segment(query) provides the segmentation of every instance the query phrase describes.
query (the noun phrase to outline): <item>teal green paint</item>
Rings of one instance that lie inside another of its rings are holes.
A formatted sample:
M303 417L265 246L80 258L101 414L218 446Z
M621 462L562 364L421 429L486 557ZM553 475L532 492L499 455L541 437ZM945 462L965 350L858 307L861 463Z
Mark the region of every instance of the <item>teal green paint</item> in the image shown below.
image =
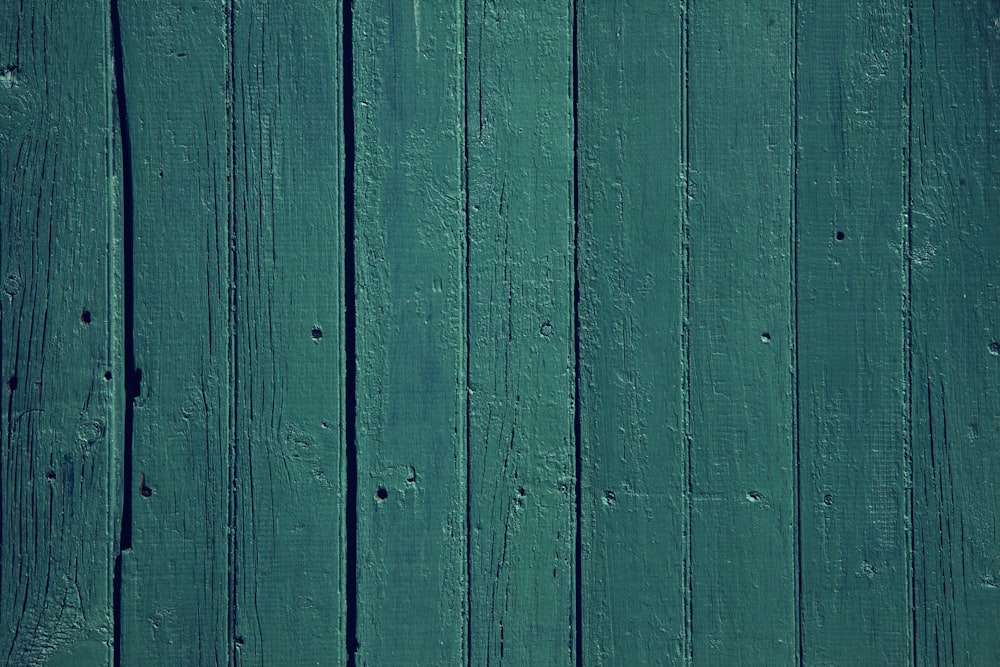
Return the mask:
M578 106L580 354L582 589L582 622L584 665L683 664L690 652L689 537L688 444L685 432L685 361L681 340L685 318L682 208L684 201L682 16L664 3L585 1L577 7L579 78Z
M643 2L497 3L258 1L34 3L9 8L0 37L0 660L2 665L161 664L297 665L994 664L999 653L1000 555L995 537L1000 280L996 130L1000 10L994 1L886 3ZM131 364L143 372L135 400L124 391Z
M911 515L906 488L909 445L906 376L906 159L907 111L905 106L907 9L894 3L874 2L862 4L800 5L798 14L797 167L797 290L800 474L802 640L804 664L849 664L862 655L879 664L895 664L912 658L912 615L910 609L910 571L907 529Z
M464 19L456 4L372 2L354 3L354 105L356 128L355 197L355 259L357 306L358 608L358 665L461 664L467 647L468 608L466 462L466 233L463 129Z
M100 664L111 661L113 556L116 547L120 416L115 303L115 236L114 184L110 176L112 129L108 111L112 75L108 58L109 24L101 3L87 1L70 6L54 2L29 3L18 9L6 8L0 30L0 663L7 665L65 664L73 656Z
M1000 413L997 401L1000 378L1000 238L998 231L1000 192L997 164L997 92L1000 88L1000 9L995 2L980 1L953 8L922 0L914 4L910 46L912 117L910 143L912 163L910 228L911 362L909 367L912 426L914 602L917 659L924 664L991 664L1000 654L1000 639L994 622L1000 602L1000 550L995 529L1000 510L995 487L1000 466Z
M526 1L470 8L465 20L468 43L466 84L469 263L468 268L469 432L470 664L544 665L573 663L576 651L575 636L576 543L574 418L573 205L572 25L567 6Z
M794 365L795 327L792 305L792 179L794 28L791 4L747 3L736 6L692 2L687 20L686 121L685 286L685 367L686 435L690 438L689 497L691 656L700 664L794 664L797 652L795 462L796 458Z

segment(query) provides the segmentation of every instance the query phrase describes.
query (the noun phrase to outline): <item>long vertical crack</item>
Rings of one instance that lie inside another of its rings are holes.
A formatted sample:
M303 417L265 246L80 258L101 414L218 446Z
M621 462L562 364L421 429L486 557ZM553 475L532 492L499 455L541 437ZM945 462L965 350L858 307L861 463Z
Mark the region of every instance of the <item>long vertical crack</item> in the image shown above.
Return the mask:
M134 195L131 145L124 72L124 60L121 21L118 0L110 0L110 19L114 81L114 101L121 152L120 158L122 197L121 233L122 243L122 344L124 360L124 389L125 393L122 444L121 479L121 520L118 550L115 558L113 580L113 646L114 666L120 667L122 658L122 553L132 547L132 500L134 404L140 390L141 372L136 366L134 342Z
M581 411L581 349L580 326L581 321L580 304L581 297L580 280L580 157L579 134L579 52L578 43L579 21L577 0L570 0L571 39L573 163L573 281L574 363L574 414L576 526L575 547L575 639L576 665L580 667L584 664L583 609L583 505L584 501L582 477L583 467L583 453Z
M345 272L344 278L345 332L345 460L346 465L345 516L346 552L345 556L346 584L345 636L348 667L354 667L359 644L357 630L358 608L358 507L357 503L358 483L358 461L356 425L357 413L356 383L357 379L356 317L355 220L354 172L355 168L355 132L353 68L353 19L352 0L343 0L342 45L344 173L343 188L344 208Z

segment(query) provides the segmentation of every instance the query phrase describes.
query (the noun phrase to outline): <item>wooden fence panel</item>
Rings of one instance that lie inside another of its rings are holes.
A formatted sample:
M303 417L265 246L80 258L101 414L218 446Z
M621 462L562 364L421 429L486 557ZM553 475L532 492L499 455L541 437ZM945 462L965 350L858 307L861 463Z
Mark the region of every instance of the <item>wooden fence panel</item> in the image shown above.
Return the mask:
M574 430L573 189L572 25L568 5L527 1L501 4L484 3L467 14L468 276L469 447L468 500L470 531L470 664L570 665L576 655L576 454Z
M108 664L112 658L114 549L119 530L118 509L122 423L119 353L120 333L116 222L112 104L111 32L105 4L89 1L77 3L33 2L6 10L0 28L0 665Z
M683 16L676 6L638 1L612 3L596 0L579 3L577 10L578 50L578 141L580 333L580 493L582 565L581 598L584 665L684 664L690 654L690 640L688 442L685 432L683 328L685 295L683 240L684 61L682 48Z
M907 9L895 2L866 3L799 3L797 30L797 248L796 252L799 420L801 634L804 664L848 664L863 654L879 664L895 664L912 652L908 528L905 304L906 92Z
M918 664L982 665L995 663L1000 652L1000 634L996 629L1000 597L1000 546L995 529L1000 516L997 488L1000 454L1000 279L1000 113L1000 6L990 1L947 4L921 0L914 3L911 50L912 106L910 133L912 176L910 265L912 322L912 363L910 367L913 446L913 526L915 658Z
M466 410L466 198L464 182L464 16L455 3L402 3L366 1L354 3L352 28L355 126L355 239L357 447L357 632L359 665L463 664L467 650L468 608Z
M793 663L797 654L795 442L794 427L792 286L791 238L793 25L791 5L754 1L734 7L726 3L691 3L687 34L688 160L685 253L687 258L686 337L690 452L690 517L693 660L706 664Z

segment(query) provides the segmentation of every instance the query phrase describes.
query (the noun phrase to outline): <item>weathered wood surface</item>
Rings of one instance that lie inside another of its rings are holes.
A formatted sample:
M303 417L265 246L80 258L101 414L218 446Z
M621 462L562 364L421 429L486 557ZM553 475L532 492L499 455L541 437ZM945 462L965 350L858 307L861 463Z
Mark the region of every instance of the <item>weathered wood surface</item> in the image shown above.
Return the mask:
M110 56L111 31L105 4L87 1L78 3L34 2L6 8L0 28L0 665L69 665L110 663L114 627L112 583L118 520L122 385L118 280L121 258L117 235L117 194L112 176L116 159L110 111L113 81Z
M122 664L318 664L345 655L345 468L343 252L341 14L321 3L133 3L120 8L133 183L132 304L136 389L129 483L131 540L123 555Z
M910 596L908 473L906 294L906 51L908 14L898 2L863 3L800 3L797 24L799 62L796 101L797 360L799 396L799 484L802 660L804 664L850 664L856 656L866 656L875 664L898 664L913 653Z
M997 131L1000 11L995 2L721 2L332 2L77 2L9 3L0 36L0 663L8 665L621 664L995 664L1000 653L1000 550L996 543L1000 254Z
M467 407L466 290L467 243L463 131L464 17L458 3L402 3L370 0L354 3L352 27L355 129L355 241L357 449L357 665L462 664L468 643Z

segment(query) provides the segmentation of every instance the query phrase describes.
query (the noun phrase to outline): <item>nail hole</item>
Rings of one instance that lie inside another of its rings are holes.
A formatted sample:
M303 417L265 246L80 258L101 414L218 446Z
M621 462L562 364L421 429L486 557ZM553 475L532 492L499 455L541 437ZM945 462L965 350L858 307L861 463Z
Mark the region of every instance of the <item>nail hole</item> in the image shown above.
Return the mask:
M550 337L552 333L553 328L550 322L546 322L541 325L540 330L540 334L544 337Z
M108 381L112 379L112 374L110 371L106 371L103 376L106 381Z
M6 388L8 392L12 392L16 390L18 386L18 379L15 375L10 377L6 383Z
M322 330L318 327L314 327L311 331L311 335L314 340L320 340L323 336Z
M387 489L383 487L379 487L376 493L376 498L381 501L387 499L388 495Z
M767 343L771 342L771 334L768 332L762 332L760 338L763 343Z
M141 496L145 498L149 498L152 494L152 489L145 483L145 479L144 474L141 473L139 483L139 491Z
M845 236L844 232L842 231L837 231L835 235L836 240L840 241L844 240Z
M50 470L46 474L46 479L51 482L55 481L56 480L56 476L55 472Z
M605 499L608 504L612 503L616 501L616 493L612 490L607 490L605 494Z
M527 493L526 489L522 486L521 485L518 489L518 494L522 497L526 497Z
M995 356L1000 356L1000 341L993 340L989 343L988 347L989 353Z
M91 323L92 317L90 310L83 310L80 317L80 320L83 324L88 325Z
M234 640L235 644L240 645L244 645L245 641L243 637L241 636L236 636Z
M415 476L410 476L406 478L406 482L409 484L414 484L416 480L415 481Z
M757 491L751 491L746 494L747 500L754 503L758 503L764 501L764 496L761 492Z
M823 500L824 505L829 506L833 506L835 501L834 502L834 498L831 494L828 494L824 495Z

